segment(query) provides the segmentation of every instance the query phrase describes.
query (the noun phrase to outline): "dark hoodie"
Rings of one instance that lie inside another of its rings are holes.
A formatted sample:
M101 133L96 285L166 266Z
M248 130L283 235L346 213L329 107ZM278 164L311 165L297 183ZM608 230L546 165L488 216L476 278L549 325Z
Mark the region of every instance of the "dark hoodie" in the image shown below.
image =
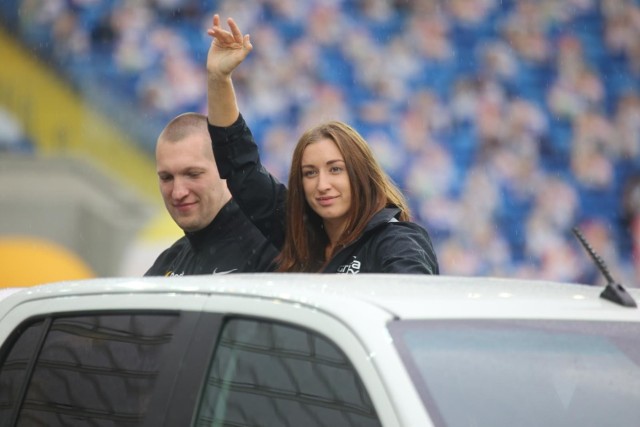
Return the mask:
M209 131L220 176L225 179L234 198L248 217L265 235L272 244L280 250L283 246L285 230L286 187L268 172L260 162L258 148L246 123L241 115L235 123L225 128L209 125ZM439 274L439 268L431 240L427 231L416 223L396 220L396 216L400 213L399 208L384 208L374 216L361 236L349 245L338 252L321 271L328 273L400 273Z

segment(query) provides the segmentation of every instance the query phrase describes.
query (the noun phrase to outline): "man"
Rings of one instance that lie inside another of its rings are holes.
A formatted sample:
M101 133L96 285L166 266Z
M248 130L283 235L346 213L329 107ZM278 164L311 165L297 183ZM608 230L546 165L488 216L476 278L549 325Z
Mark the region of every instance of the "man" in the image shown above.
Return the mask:
M199 274L216 274L272 271L274 259L278 252L242 212L231 196L225 180L220 178L213 154L211 140L208 132L206 116L195 113L185 113L174 118L159 135L156 147L156 163L160 189L167 211L178 225L186 234L160 255L144 276L177 276Z

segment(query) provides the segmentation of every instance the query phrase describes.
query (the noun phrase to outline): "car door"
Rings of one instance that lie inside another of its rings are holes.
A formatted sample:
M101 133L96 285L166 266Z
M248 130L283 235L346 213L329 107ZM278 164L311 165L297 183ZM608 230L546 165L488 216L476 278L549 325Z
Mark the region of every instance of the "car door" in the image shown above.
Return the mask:
M292 425L319 426L399 426L389 401L385 398L382 385L364 350L346 327L314 310L302 310L296 305L265 303L257 299L222 296L181 296L170 301L162 294L78 296L23 304L4 318L0 332L0 413L0 427L44 425L49 426L186 426L249 425L272 426ZM301 313L313 316L312 324L300 317ZM123 307L117 310L104 307Z

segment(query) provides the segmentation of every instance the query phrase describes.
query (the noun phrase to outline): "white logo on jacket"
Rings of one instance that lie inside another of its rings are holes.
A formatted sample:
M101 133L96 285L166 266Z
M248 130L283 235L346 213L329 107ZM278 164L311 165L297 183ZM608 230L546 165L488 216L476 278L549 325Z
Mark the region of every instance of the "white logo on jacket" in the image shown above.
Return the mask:
M357 260L355 256L354 255L354 259L350 264L346 264L338 267L337 272L337 273L346 274L358 274L360 271L361 266L361 262Z
M212 273L214 275L222 275L231 273L236 271L238 269L233 269L226 271L218 271L217 266Z

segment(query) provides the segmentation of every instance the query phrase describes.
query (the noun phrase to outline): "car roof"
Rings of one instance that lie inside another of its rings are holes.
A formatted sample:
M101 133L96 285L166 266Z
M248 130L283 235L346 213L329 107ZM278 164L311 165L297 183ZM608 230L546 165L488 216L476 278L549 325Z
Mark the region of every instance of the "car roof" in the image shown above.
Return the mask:
M604 287L536 280L506 278L373 274L344 275L277 273L253 273L206 276L123 278L94 279L64 282L8 291L0 305L15 305L21 301L48 298L108 294L176 294L211 295L220 294L258 299L277 300L324 311L342 319L347 314L352 315L353 307L374 306L389 313L398 319L515 318L619 320L624 319L640 321L640 310L621 306L599 297ZM627 288L628 293L640 302L640 289Z

